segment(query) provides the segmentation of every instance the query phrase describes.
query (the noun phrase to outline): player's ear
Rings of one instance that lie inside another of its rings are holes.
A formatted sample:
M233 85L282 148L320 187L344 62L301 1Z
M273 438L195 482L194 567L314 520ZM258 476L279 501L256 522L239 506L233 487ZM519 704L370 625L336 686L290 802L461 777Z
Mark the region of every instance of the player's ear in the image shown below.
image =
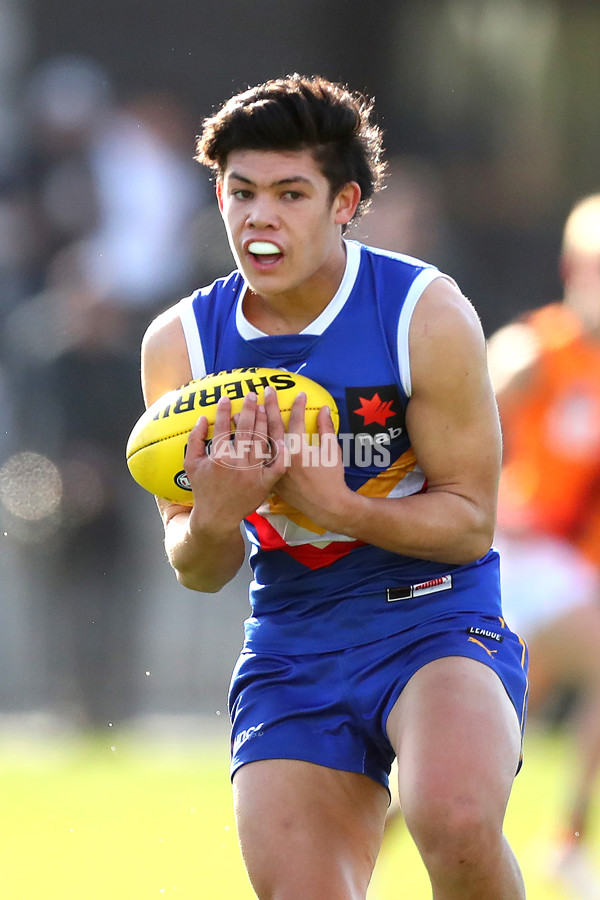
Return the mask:
M335 216L334 220L336 224L347 225L351 220L355 213L358 204L361 198L361 189L357 182L348 182L338 193L334 201L334 210Z
M220 176L216 179L216 195L219 208L220 212L223 213L223 182Z

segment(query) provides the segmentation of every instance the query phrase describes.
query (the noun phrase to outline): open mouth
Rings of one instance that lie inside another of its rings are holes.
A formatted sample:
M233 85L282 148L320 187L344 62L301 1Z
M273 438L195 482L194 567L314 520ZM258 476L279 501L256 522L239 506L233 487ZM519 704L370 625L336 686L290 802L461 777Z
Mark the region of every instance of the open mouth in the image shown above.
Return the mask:
M269 241L256 240L251 242L247 245L247 251L259 265L272 264L281 258L283 254L282 250L276 245Z

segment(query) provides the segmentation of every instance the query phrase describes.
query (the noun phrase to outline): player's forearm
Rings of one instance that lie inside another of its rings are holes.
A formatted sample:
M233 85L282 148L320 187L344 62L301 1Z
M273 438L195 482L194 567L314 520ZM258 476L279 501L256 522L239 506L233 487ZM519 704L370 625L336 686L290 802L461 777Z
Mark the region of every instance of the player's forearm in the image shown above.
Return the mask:
M459 494L441 490L395 499L372 498L349 492L328 526L332 530L397 553L424 559L458 565L470 563L485 555L491 546L495 524L495 509L492 502L488 509Z
M194 525L188 513L175 516L168 521L165 530L165 547L169 561L176 573L178 581L187 588L202 592L217 592L236 575L245 558L245 549L239 527L231 531L221 531L212 526Z

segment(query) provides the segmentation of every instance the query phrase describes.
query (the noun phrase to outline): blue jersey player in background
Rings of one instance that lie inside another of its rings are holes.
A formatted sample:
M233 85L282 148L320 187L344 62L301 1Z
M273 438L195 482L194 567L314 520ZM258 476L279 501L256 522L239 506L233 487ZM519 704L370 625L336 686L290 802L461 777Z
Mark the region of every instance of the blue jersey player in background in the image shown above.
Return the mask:
M236 435L268 432L277 451L270 462L259 466L252 441L244 440L228 466L216 464L206 447L207 422L201 417L190 437L185 466L196 499L193 508L159 500L168 556L180 582L193 590L215 592L233 578L245 558L242 524L250 544L254 575L244 645L231 682L232 774L238 835L251 883L262 900L358 900L365 897L381 842L388 801L388 776L393 758L398 757L399 795L405 820L427 869L435 900L516 900L526 896L520 871L503 834L504 814L520 759L527 689L527 649L502 618L497 553L492 549L501 449L498 415L486 368L485 342L477 315L451 278L425 262L345 240L346 227L364 210L382 178L381 133L373 123L371 100L321 78L294 76L266 83L234 97L203 124L196 157L216 175L217 199L238 269L173 306L151 323L142 346L142 381L147 404L196 376L237 367L272 367L303 373L327 387L340 411L340 434L331 460L332 423L326 406L319 413L321 445L285 452L304 443L304 395L297 397L285 435L274 389L267 390L263 404L250 392L236 421ZM214 436L227 436L232 429L230 399L219 399Z

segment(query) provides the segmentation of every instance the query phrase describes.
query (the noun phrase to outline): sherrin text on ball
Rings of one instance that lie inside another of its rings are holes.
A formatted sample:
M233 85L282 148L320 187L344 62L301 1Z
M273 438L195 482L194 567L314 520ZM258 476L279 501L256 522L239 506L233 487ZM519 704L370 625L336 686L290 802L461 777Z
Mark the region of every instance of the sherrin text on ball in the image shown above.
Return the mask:
M255 367L223 371L193 380L187 384L162 396L146 410L135 425L128 440L126 452L127 463L132 476L141 486L158 497L188 505L193 505L193 496L184 467L184 460L189 434L201 415L208 420L208 440L212 439L218 401L223 396L230 397L232 417L241 411L245 396L254 391L260 404L263 400L265 388L270 386L276 390L283 421L287 429L292 404L299 393L304 392L307 396L305 427L306 435L318 434L317 415L322 406L329 407L335 430L339 428L339 417L336 403L328 391L308 377L285 370Z

